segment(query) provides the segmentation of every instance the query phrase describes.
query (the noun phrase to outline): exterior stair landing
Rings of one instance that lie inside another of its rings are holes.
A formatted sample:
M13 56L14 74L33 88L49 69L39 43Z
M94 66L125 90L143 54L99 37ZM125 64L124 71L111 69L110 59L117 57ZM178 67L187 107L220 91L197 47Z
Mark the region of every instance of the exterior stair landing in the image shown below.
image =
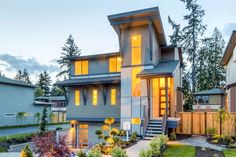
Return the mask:
M150 140L155 137L162 134L162 129L163 127L162 120L150 120L147 127L144 138L146 140Z

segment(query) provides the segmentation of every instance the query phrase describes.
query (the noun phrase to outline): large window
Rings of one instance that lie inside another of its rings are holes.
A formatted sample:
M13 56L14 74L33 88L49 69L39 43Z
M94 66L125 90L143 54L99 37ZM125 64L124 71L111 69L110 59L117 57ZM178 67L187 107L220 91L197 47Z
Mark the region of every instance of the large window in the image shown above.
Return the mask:
M88 73L88 61L86 60L82 60L84 61L75 61L75 75L87 75Z
M141 63L141 53L142 55L141 50L141 35L132 35L131 46L131 52L132 50L131 55L132 61L132 65L140 65Z
M116 105L116 89L111 89L111 105Z
M81 91L77 90L75 92L75 105L78 106L80 105L80 92Z
M92 103L93 105L97 105L98 97L98 92L95 88L93 91L92 89Z
M89 135L88 126L89 128L88 124L80 124L79 127L79 134L78 132L79 136L79 145L83 148L87 148L88 146L88 133Z
M141 79L139 78L137 78L137 74L141 72L141 68L139 67L133 67L132 70L132 96L140 96L141 94L141 89L140 85L141 83Z
M113 57L109 58L109 72L120 72L121 70L121 57Z

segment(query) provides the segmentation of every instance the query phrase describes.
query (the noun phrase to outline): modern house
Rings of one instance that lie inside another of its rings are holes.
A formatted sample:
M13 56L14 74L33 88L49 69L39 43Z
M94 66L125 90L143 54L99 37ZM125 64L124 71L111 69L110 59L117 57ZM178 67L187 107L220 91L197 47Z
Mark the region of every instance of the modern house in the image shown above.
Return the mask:
M66 120L66 100L64 96L41 96L39 97L35 97L35 99L34 103L37 104L46 105L51 106L51 113L55 115L55 119L54 117L53 122L65 122Z
M225 66L226 70L226 83L227 101L227 107L230 112L236 112L236 79L235 75L236 71L236 30L234 30L230 38L223 56L222 62L220 63Z
M0 103L1 107L0 114L0 126L8 126L26 124L31 124L36 123L34 116L35 113L42 112L43 110L43 106L34 104L34 96L35 86L22 82L3 77L0 77ZM24 113L23 119L17 119L17 115L21 112Z
M181 48L170 45L168 46L166 40L160 14L158 7L156 7L108 16L108 19L118 36L120 51L118 52L94 55L86 56L78 56L71 59L70 78L56 84L65 88L68 101L67 115L67 119L71 121L73 133L75 138L76 146L87 145L91 143L99 142L94 132L101 127L105 118L110 117L114 117L116 122L116 126L123 129L123 124L128 122L131 123L130 133L135 132L148 139L159 134L165 133L169 128L176 128L180 119L176 118L178 112L183 110L182 100L183 94L181 89L182 85L182 53Z
M201 91L194 93L194 100L193 111L216 111L221 107L225 106L226 102L225 90L224 90L217 88L212 88L214 89Z

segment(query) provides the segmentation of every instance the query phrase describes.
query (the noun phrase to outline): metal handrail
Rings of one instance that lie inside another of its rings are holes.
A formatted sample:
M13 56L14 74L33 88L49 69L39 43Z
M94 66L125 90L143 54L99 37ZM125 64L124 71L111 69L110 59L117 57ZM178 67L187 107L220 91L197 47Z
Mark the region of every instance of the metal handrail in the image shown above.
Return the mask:
M167 113L166 110L164 114L163 113L162 125L163 123L162 129L162 133L163 135L166 134L167 118Z

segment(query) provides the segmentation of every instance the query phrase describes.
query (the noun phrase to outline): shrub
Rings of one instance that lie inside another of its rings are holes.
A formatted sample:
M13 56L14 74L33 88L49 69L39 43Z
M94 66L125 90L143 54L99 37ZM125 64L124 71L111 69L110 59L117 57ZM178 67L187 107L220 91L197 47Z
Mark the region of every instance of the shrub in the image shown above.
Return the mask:
M86 155L83 151L83 150L80 149L78 153L77 154L78 157L86 157Z
M0 153L3 152L7 152L7 149L3 147L0 146Z
M135 142L138 134L136 133L138 132L133 132L135 133L132 133L130 138L130 142L133 143Z
M152 151L149 149L146 150L142 149L141 149L139 153L139 157L152 157Z
M91 150L88 154L87 157L102 157L102 154L100 150L98 149L93 149L95 150Z
M29 145L27 144L25 148L21 151L21 153L20 157L34 157L34 156L31 150Z
M152 139L149 145L151 149L152 155L154 156L158 156L160 153L161 143L160 138L154 137L156 138Z
M211 140L212 138L216 133L216 128L207 128L207 136L208 134Z
M232 138L233 137L228 136L225 136L224 140L223 138L223 142L227 145L229 145L229 144L234 142Z
M116 146L116 147L113 148L111 153L112 157L128 157L126 151L121 148Z
M170 139L171 141L175 141L177 139L176 134L174 131L171 133L170 134Z
M161 147L162 147L166 145L168 141L169 140L167 136L163 135L161 135L160 137L159 135L160 143ZM156 136L156 138L157 138L157 137Z

